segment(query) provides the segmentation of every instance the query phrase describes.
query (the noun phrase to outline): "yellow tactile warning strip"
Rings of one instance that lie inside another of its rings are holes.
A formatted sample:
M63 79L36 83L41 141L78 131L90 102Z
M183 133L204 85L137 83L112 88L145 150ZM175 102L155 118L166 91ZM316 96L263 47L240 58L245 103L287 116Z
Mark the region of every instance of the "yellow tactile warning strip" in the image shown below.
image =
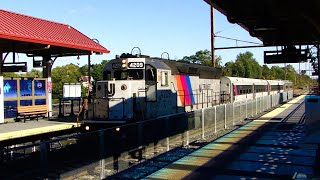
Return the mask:
M35 135L51 132L65 130L74 128L79 127L78 123L62 123L62 124L46 126L44 127L35 128L22 130L9 132L0 134L0 142L6 140L12 139L25 137Z
M185 157L150 175L145 179L183 179L201 166L205 165L209 161L213 158L224 152L229 150L239 142L243 138L248 136L266 123L269 122L282 122L279 119L284 118L288 115L303 102L305 95L303 95L296 98L276 109L264 115L258 119L249 123L242 127L226 135L207 145ZM271 119L277 119L276 121Z

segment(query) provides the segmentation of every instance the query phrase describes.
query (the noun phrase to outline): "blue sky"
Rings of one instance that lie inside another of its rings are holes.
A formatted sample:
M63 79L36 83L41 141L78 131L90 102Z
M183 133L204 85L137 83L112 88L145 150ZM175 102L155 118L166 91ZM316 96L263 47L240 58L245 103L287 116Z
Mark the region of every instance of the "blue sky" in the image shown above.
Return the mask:
M210 49L210 6L205 2L201 0L165 0L159 1L141 0L137 1L127 0L81 0L75 1L57 0L53 1L35 0L30 1L12 0L0 1L0 5L2 9L71 25L89 37L98 39L101 44L112 52L102 56L93 55L92 59L92 63L98 63L103 59L112 59L118 54L125 52L131 52L131 49L136 46L140 48L143 54L154 56L160 56L162 52L168 52L171 59L179 59L186 55L193 55L197 50ZM261 43L257 38L250 37L249 33L237 25L229 23L224 15L215 10L215 32L219 32L217 35ZM237 54L247 51L251 51L260 64L263 64L263 48L255 48L252 49L217 50L216 55L222 56L223 64L231 60L235 60ZM218 38L217 37L215 45L217 47L235 46L237 42ZM76 57L56 59L54 66L78 62ZM86 57L81 57L79 61L81 66L88 62ZM31 59L21 55L18 61L31 61ZM238 45L252 45L243 43L238 43Z

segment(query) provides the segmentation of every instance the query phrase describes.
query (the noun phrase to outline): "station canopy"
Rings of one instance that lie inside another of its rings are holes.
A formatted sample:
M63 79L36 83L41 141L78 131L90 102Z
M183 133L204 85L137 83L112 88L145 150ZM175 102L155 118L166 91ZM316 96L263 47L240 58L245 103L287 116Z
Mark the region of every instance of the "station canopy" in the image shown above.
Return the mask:
M109 53L109 50L108 50L92 39L88 37L69 25L59 23L46 20L24 15L3 10L0 10L0 52L4 53L9 52L25 53L34 56L41 56L45 55L49 52L51 56L61 57L62 56L66 56L87 55L93 52L98 53Z
M227 17L229 22L238 24L249 32L251 36L259 38L265 45L277 46L294 44L299 45L310 45L319 43L320 37L320 15L319 17L320 4L320 0L306 0L304 1L300 0L296 1L290 0L204 0Z

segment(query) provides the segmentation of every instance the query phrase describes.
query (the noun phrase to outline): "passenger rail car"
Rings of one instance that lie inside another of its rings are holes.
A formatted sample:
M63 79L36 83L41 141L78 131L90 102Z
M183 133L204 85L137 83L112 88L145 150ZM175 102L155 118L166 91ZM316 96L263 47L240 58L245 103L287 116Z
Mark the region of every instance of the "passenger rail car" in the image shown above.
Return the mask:
M140 55L122 54L121 56L108 62L103 70L103 81L96 82L96 94L94 102L89 107L93 113L89 114L89 119L94 119L95 121L114 122L118 122L139 121L182 112L186 112L198 109L209 107L223 103L232 103L249 99L253 99L269 95L280 93L292 89L292 83L288 81L266 80L232 77L221 77L221 69L212 67L169 60Z
M278 80L271 80L253 79L249 78L229 77L221 77L221 91L227 93L225 94L230 94L230 98L229 101L231 102L235 102L254 99L265 96L270 95L283 94L285 91L285 95L288 95L288 92L293 93L293 86L292 82L288 81Z

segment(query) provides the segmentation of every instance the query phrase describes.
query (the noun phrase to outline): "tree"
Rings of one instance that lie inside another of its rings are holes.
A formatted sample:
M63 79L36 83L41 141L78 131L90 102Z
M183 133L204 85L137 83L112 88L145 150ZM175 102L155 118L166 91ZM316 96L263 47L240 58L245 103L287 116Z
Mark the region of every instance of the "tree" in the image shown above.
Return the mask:
M212 56L211 51L207 50L202 50L198 51L193 55L189 56L185 56L180 60L177 61L181 62L185 62L199 64L210 66L212 66ZM222 67L222 61L221 56L215 56L215 67Z
M235 68L234 66L235 66L234 62L231 61L226 63L224 68L223 69L223 75L226 76L232 76L236 75L233 73Z
M285 74L284 69L283 69L278 66L272 66L271 69L271 79L285 79Z
M82 76L87 76L88 74L88 65L86 64L84 65L79 68L79 69Z
M244 52L246 53L241 53L237 55L235 63L236 65L236 69L237 73L240 77L251 78L262 78L262 69L261 67L253 56L254 55L250 52Z
M271 79L271 72L270 68L266 65L263 65L262 68L262 78L265 79Z
M240 61L236 61L234 65L233 76L240 77L246 77L246 71L244 62Z
M106 60L102 60L101 63L93 65L92 70L92 74L91 74L93 78L95 81L99 81L103 80L103 70L108 61Z
M285 80L289 80L293 82L294 82L297 74L295 69L292 65L288 65L283 68L283 69L285 73L285 77L284 78Z
M53 98L55 99L61 97L62 97L62 92L63 84L66 83L72 83L79 82L81 75L79 67L73 64L67 64L69 65L61 66L57 66L56 68L52 69L52 82L53 90L52 88Z
M38 77L36 78L42 77L42 71L36 69L32 69L31 71L26 73L25 77Z
M20 75L13 72L5 72L1 74L3 75L1 76L6 77L11 77L15 78L20 77Z

